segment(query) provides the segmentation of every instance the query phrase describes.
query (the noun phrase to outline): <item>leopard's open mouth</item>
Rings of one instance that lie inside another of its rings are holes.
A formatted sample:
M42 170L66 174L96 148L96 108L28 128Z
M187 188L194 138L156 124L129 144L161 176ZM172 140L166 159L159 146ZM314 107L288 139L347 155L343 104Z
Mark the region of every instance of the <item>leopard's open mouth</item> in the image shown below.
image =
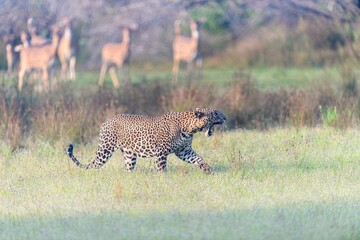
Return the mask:
M214 126L217 125L221 125L225 122L222 120L214 123L211 123L209 127L205 133L205 136L208 137L212 136L214 132Z

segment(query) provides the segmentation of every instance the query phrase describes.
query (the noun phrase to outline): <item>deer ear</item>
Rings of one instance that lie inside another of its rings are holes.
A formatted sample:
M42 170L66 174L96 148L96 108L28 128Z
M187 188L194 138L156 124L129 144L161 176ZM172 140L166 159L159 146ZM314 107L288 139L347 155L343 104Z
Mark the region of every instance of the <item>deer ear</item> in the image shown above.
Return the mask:
M195 111L195 116L198 118L200 118L204 116L206 114L198 110Z

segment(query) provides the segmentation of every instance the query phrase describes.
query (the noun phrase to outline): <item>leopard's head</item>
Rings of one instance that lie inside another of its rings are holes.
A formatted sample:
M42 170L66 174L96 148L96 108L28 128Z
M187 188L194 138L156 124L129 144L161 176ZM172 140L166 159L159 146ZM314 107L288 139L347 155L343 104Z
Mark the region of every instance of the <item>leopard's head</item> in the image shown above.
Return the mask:
M208 138L209 137L213 134L215 124L216 125L221 125L225 123L226 119L225 115L223 114L219 111L214 109L208 108L197 108L193 111L189 113L192 115L192 120L189 127L190 127L189 132L192 133L197 133L195 132L206 130L205 134Z

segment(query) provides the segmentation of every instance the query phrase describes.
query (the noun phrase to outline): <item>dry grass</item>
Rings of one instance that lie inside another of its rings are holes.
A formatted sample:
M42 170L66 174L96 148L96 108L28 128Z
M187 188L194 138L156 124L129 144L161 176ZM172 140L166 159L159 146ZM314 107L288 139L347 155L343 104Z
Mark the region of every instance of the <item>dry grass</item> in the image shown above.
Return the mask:
M359 203L360 196L359 153L360 136L358 129L338 130L331 128L289 128L264 131L249 131L217 132L211 139L198 134L194 140L194 148L213 167L215 174L205 175L196 167L185 163L173 156L169 157L168 171L165 175L157 173L152 159L139 159L134 172L130 174L125 172L121 153L117 152L102 169L85 171L72 164L62 148L67 142L49 143L40 139L26 143L26 148L9 153L10 146L1 141L0 150L0 239L44 239L55 238L78 239L130 239L182 239L186 238L227 239L356 239L360 236ZM97 143L95 139L91 144L76 146L77 157L85 162L89 161L95 153Z
M134 114L159 114L170 111L182 111L198 107L211 107L218 108L228 116L228 126L232 128L265 129L275 126L291 126L300 127L307 126L328 125L340 128L352 127L358 124L360 112L360 98L358 94L356 80L350 70L344 70L342 84L338 87L315 85L310 89L295 89L291 88L266 91L259 88L250 75L243 72L238 72L233 75L233 81L221 88L211 84L199 83L191 83L186 87L181 85L173 86L168 83L155 80L127 85L118 91L106 88L82 93L74 91L66 85L60 85L57 91L47 94L34 94L29 87L21 96L4 85L0 89L0 116L1 120L0 137L9 142L13 150L21 146L27 138L41 138L51 142L63 139L77 143L88 143L88 139L98 134L99 127L106 118L115 114L124 112Z

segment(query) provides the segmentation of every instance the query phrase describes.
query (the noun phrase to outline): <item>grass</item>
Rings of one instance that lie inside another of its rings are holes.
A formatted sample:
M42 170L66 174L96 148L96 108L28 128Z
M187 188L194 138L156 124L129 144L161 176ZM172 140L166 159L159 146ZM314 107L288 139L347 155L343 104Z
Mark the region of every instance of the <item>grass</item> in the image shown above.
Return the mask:
M339 69L336 67L319 68L315 67L289 67L285 68L279 67L253 67L255 68L234 69L230 68L216 69L206 69L203 75L204 82L205 82L217 85L225 85L231 83L234 78L234 74L241 72L241 73L249 75L254 81L259 88L266 90L276 90L280 88L294 87L299 88L307 88L324 82L328 84L336 84L340 82L341 76Z
M258 68L248 68L242 69L241 72L250 76L259 87L266 90L275 90L281 88L288 87L307 88L321 83L332 84L337 84L341 82L341 70L337 67L318 68L314 67L292 68L270 67ZM163 67L152 67L142 68L134 66L131 70L131 83L140 83L144 81L160 80L161 81L171 81L172 76L171 71L166 69ZM232 68L205 68L201 82L203 84L213 84L221 86L224 86L232 82L234 78L234 74L238 73L240 70ZM81 89L84 90L84 86L86 86L86 91L96 91L99 74L99 71L85 71L77 73L77 80L71 84L77 89ZM179 81L181 83L187 78L186 67L180 72ZM108 74L106 74L105 86L112 87L112 83ZM122 72L119 72L119 79L122 80ZM6 79L2 79L3 82L10 83Z
M334 84L340 82L341 76L338 68L334 67L321 68L309 67L298 68L294 67L280 68L275 67L271 68L257 68L253 70L249 70L252 76L258 83L259 87L266 89L275 89L283 87L310 87L319 83L324 82L328 84Z
M234 78L234 74L241 72L250 76L259 87L266 90L275 90L281 88L288 87L307 88L324 82L327 84L337 84L341 82L341 74L340 67L332 67L291 67L253 67L240 69L228 68L207 68L203 73L203 78L202 83L209 83L217 85L225 85L231 83ZM161 79L171 78L171 73L169 72L156 70L157 75L156 75L150 71L150 76L156 77L157 76ZM183 70L182 77L186 77L186 71ZM139 70L134 70L135 77L138 71ZM357 76L360 75L358 71ZM145 72L141 74L147 73Z
M169 157L167 174L156 173L153 159L139 159L134 172L130 174L125 172L121 152L116 152L112 158L102 169L86 171L78 168L70 162L64 152L67 143L61 141L50 144L40 139L30 139L23 148L13 153L5 142L0 142L0 239L100 239L290 239L358 239L360 235L360 176L359 153L360 133L358 129L339 130L328 128L272 129L268 131L245 131L217 132L212 138L206 138L201 134L196 135L193 147L214 169L214 175L204 175L195 167L182 162L174 156ZM96 150L97 140L95 138L89 145L76 145L74 153L83 162L89 162Z

